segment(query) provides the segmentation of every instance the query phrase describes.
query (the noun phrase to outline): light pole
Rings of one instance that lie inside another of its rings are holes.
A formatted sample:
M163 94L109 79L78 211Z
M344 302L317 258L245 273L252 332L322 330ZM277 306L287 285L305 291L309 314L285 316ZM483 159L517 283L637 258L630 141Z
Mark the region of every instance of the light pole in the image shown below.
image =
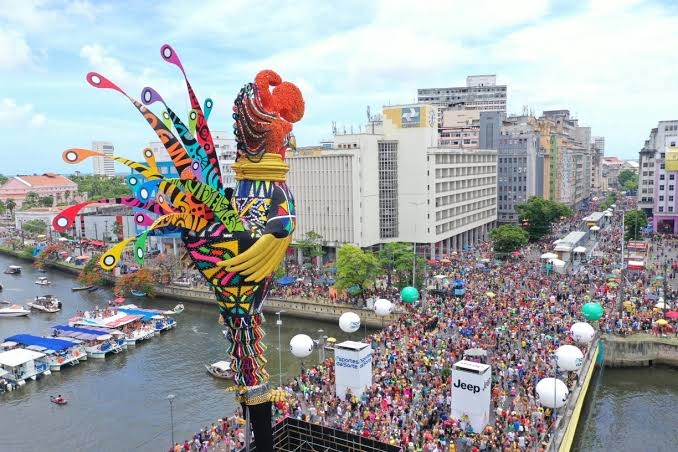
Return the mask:
M317 332L319 334L318 345L318 354L319 364L322 364L324 360L324 336L321 334L325 332L324 331L323 329L318 329Z
M173 401L175 397L175 395L170 393L167 397L168 402L169 400L170 408L171 429L171 445L173 448L175 443L174 438L174 433L173 412Z
M286 311L282 310L275 313L277 316L276 324L278 327L278 344L279 366L279 384L282 388L282 364L281 341L281 324L282 326L281 314Z
M412 278L412 287L416 287L416 260L417 240L416 233L417 235L416 221L417 215L412 215L415 219L414 225L413 250ZM415 207L415 208L426 203L426 201L422 201L416 202L412 201L408 203Z

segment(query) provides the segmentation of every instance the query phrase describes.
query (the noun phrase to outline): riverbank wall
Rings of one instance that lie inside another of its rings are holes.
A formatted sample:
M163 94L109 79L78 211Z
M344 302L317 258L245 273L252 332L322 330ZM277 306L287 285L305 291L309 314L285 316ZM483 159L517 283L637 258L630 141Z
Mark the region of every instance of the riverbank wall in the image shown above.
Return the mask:
M644 333L640 333L627 337L618 337L610 335L606 335L602 338L604 351L603 356L603 364L608 367L648 367L656 364L667 365L674 367L678 367L678 338L672 337L659 337Z
M290 300L268 297L263 308L264 313L271 314L285 310L285 316L306 319L312 319L335 323L343 313L351 311L356 313L360 316L362 325L372 328L380 328L396 320L397 313L381 318L372 310L344 304L329 304L300 299ZM173 286L158 285L155 289L155 296L176 300L181 302L216 306L215 298L211 291L200 288L185 288ZM63 262L48 261L44 264L49 268L68 273L77 277L83 268ZM32 263L35 258L24 255L20 252L0 247L0 253ZM113 286L115 278L111 273L109 280Z

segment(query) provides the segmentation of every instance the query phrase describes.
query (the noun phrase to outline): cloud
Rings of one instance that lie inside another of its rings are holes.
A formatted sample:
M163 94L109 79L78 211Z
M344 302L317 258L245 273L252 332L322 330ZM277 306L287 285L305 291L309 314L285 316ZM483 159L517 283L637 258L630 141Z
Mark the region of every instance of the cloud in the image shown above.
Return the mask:
M48 34L56 30L81 26L83 18L92 22L100 12L108 11L108 6L97 7L87 0L0 0L0 21L11 24L27 33L37 33Z
M145 67L138 71L134 72L128 69L119 59L112 55L110 50L97 43L84 45L80 51L80 57L86 60L88 64L94 71L98 72L127 91L130 96L137 98L144 87L150 86L157 90L168 103L180 93L185 93L183 79L179 76L172 79L157 76L155 70L149 67ZM161 61L159 55L156 60Z
M11 98L3 98L0 102L0 127L15 130L19 128L34 128L43 126L46 122L47 118L44 114L36 112L32 104L25 104L21 105L17 104L16 100Z
M4 71L13 70L31 64L33 58L31 49L24 37L21 33L0 27L0 71Z

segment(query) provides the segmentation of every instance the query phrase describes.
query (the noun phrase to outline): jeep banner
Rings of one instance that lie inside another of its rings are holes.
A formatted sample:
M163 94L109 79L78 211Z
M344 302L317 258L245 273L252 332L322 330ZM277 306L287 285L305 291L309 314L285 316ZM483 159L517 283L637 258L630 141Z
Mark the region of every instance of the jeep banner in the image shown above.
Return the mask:
M463 360L454 364L452 371L451 398L451 415L454 419L469 422L475 432L481 432L489 422L491 395L491 367L487 365L470 361Z

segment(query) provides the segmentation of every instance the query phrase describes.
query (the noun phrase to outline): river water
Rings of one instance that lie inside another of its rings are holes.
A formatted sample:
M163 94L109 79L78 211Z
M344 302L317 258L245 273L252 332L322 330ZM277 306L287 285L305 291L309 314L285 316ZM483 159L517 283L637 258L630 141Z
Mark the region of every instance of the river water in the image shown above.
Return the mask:
M675 452L678 448L678 370L664 367L655 368L603 369L593 376L588 397L583 409L577 437L572 451L593 452L603 451L628 452L642 451L663 452Z
M178 324L176 328L117 355L111 355L104 360L90 359L80 364L27 383L23 388L0 395L0 451L7 451L163 451L168 449L171 439L170 406L166 396L173 393L174 434L176 441L182 441L221 417L231 415L236 407L233 394L227 391L228 382L215 379L206 373L205 365L225 358L225 343L217 317L217 308L185 303L186 310L176 317ZM58 271L38 272L25 262L15 262L4 256L0 256L0 272L13 263L23 265L23 275L17 276L0 274L0 282L5 286L0 298L22 304L39 294L54 294L63 302L63 311L53 314L32 312L28 318L0 318L0 341L11 335L21 333L50 335L50 326L66 322L78 310L90 310L97 306L104 307L112 296L111 291L71 292L71 287L78 285L74 278ZM362 330L350 337L335 324L287 318L283 313L281 331L283 380L297 374L301 363L288 352L289 339L296 334L303 333L317 339L321 333L342 340L363 338ZM273 384L279 382L278 333L274 315L269 315L266 330L268 369ZM143 307L170 309L178 303L172 300L135 298L128 300ZM49 395L63 394L70 402L61 407L49 402ZM33 284L38 276L47 276L52 282L51 286L40 286ZM318 356L315 352L303 364L310 366L317 364Z
M225 346L215 307L186 304L186 311L177 317L178 327L124 352L101 360L91 360L26 384L23 388L0 396L0 451L33 451L72 450L106 452L111 451L166 451L171 441L170 406L166 396L173 393L174 437L179 442L219 418L232 414L236 407L232 393L225 391L229 383L214 379L206 373L204 365L225 358ZM589 397L582 413L579 433L574 446L574 451L675 451L678 441L678 370L662 368L644 369L605 369L594 376ZM50 326L64 322L77 311L106 306L112 295L109 291L71 292L70 288L78 284L71 276L58 272L39 273L26 263L21 263L24 270L21 276L0 275L0 281L6 287L0 298L23 304L35 295L49 293L59 296L65 308L57 314L32 313L28 318L0 318L0 340L17 333L50 334ZM286 318L283 313L281 332L283 378L299 373L300 363L288 351L289 340L294 334L304 333L316 338L320 329L339 340L350 339L334 324ZM269 316L266 339L268 367L272 382L279 381L278 340L274 316ZM137 298L129 301L145 307L169 309L176 305L175 301L159 299L149 300ZM48 401L51 394L62 394L70 401L67 406L57 406ZM44 288L33 283L40 276L47 276L54 284ZM0 271L13 262L5 256L0 256ZM303 364L314 365L319 357L315 353Z

